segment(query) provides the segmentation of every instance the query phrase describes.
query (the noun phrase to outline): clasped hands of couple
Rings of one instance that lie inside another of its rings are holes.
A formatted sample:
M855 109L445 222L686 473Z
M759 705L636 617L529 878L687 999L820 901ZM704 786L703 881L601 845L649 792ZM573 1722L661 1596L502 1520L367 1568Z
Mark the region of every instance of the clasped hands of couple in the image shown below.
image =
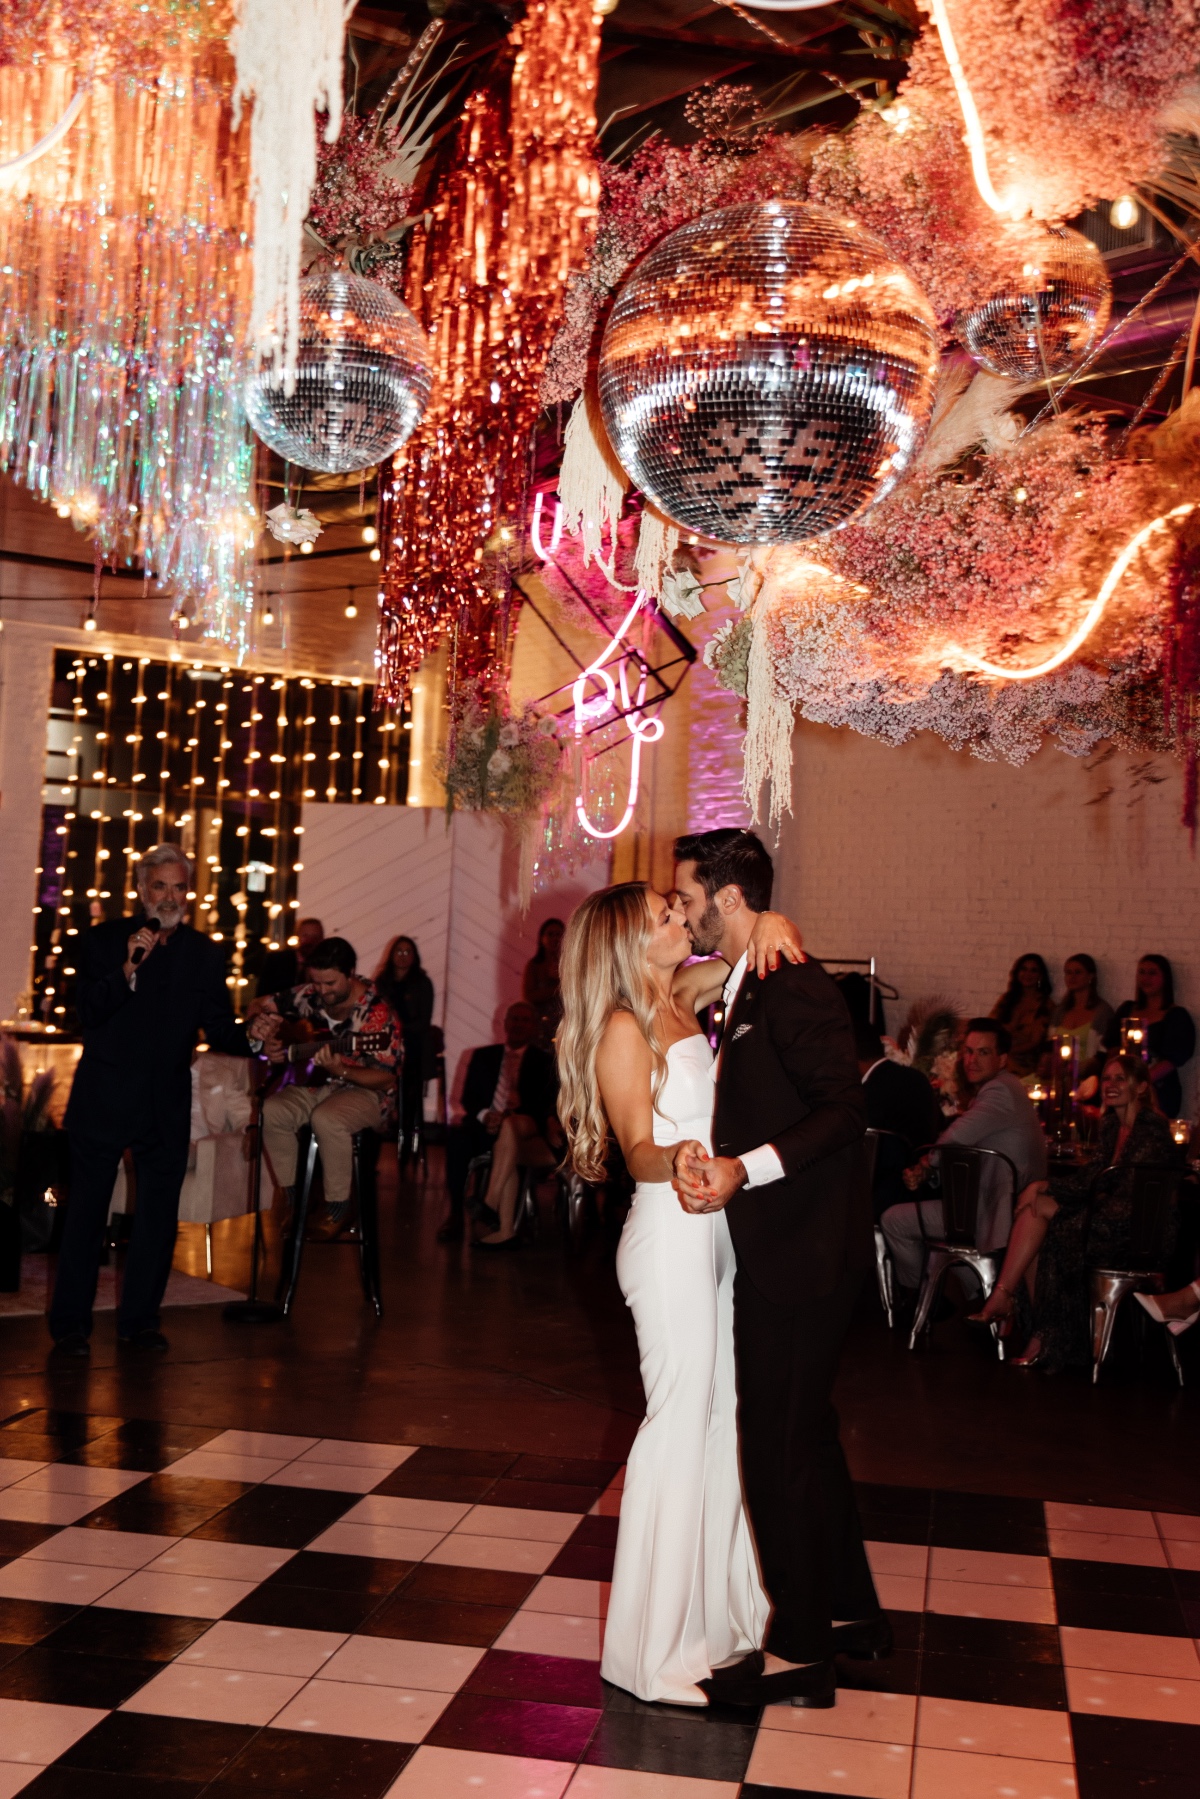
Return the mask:
M685 1210L696 1215L720 1211L746 1182L746 1171L741 1159L711 1156L698 1140L688 1140L676 1145L672 1159L672 1185Z

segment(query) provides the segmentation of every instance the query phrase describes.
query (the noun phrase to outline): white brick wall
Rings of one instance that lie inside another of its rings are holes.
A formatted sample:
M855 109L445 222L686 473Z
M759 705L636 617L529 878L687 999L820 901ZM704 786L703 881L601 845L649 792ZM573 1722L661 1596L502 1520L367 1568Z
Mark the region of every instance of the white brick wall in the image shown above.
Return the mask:
M889 1026L899 1023L912 999L930 991L946 992L966 1012L990 1010L1017 955L1034 950L1046 957L1060 991L1062 962L1071 952L1090 952L1099 964L1102 994L1114 1005L1133 995L1135 960L1148 950L1166 954L1174 965L1178 998L1200 1022L1200 866L1180 822L1181 769L1172 759L1120 756L1080 761L1048 747L1021 770L954 752L930 735L897 750L846 731L800 723L794 737L794 810L782 829L777 855L777 898L801 922L807 942L818 955L877 956L881 975L900 990L901 1002L888 1008ZM1194 1116L1198 1056L1185 1072L1185 1095Z

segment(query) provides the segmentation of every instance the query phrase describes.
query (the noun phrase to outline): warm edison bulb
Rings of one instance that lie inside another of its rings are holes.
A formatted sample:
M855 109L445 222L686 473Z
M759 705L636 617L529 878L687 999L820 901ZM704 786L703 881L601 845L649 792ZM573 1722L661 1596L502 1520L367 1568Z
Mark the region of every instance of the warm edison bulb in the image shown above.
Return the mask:
M373 547L369 553L369 559L373 562L377 562L381 560L381 550L377 547Z
M301 543L299 552L303 555L309 555L313 553L313 546L311 542L306 541Z
M56 506L57 516L61 519L68 519L71 515L71 509L69 504L61 503Z
M377 531L375 525L368 525L362 528L362 541L368 544L374 544L377 540Z
M94 632L97 628L95 617L89 616L85 619L83 628L87 631Z
M357 617L357 606L352 602L345 607L345 617L352 619Z
M619 0L593 0L593 12L600 17L607 16L616 11Z
M1140 216L1138 204L1131 194L1120 195L1112 204L1109 215L1111 224L1116 228L1122 230L1130 230L1138 223Z
M267 625L273 625L275 621L275 614L269 606L262 614L263 623Z

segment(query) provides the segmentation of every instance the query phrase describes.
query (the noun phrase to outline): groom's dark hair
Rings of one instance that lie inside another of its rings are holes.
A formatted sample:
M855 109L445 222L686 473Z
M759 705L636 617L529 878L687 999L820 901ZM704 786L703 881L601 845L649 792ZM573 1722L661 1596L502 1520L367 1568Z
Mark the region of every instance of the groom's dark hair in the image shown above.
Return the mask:
M710 901L723 886L734 885L740 888L746 905L752 912L760 913L769 909L773 882L773 864L764 846L754 833L737 828L724 828L706 832L680 836L673 845L676 862L694 861L696 876Z

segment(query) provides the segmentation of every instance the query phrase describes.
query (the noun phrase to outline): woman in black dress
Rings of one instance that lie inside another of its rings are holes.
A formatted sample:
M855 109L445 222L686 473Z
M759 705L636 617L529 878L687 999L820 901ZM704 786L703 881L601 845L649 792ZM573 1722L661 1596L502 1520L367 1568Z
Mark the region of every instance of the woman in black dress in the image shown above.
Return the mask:
M1090 1270L1095 1267L1120 1266L1128 1252L1136 1165L1175 1163L1181 1158L1167 1119L1159 1112L1146 1065L1135 1055L1109 1055L1100 1078L1104 1113L1094 1153L1086 1164L1066 1175L1024 1189L996 1289L974 1321L996 1325L1003 1336L1010 1330L1022 1277L1032 1301L1033 1331L1023 1356L1012 1365L1026 1368L1039 1364L1051 1371L1070 1365L1086 1364L1090 1358Z
M418 948L410 937L399 935L389 944L375 977L376 990L390 1003L401 1022L404 1054L401 1093L400 1158L415 1150L424 1090L427 1033L432 1020L435 998L433 983L422 967Z
M1107 1051L1121 1048L1123 1025L1141 1028L1144 1034L1141 1049L1148 1062L1159 1107L1168 1118L1178 1117L1182 1108L1182 1087L1177 1070L1190 1060L1195 1050L1196 1032L1190 1012L1175 1003L1173 972L1168 958L1157 954L1146 954L1138 961L1135 999L1121 1004L1103 1042Z

